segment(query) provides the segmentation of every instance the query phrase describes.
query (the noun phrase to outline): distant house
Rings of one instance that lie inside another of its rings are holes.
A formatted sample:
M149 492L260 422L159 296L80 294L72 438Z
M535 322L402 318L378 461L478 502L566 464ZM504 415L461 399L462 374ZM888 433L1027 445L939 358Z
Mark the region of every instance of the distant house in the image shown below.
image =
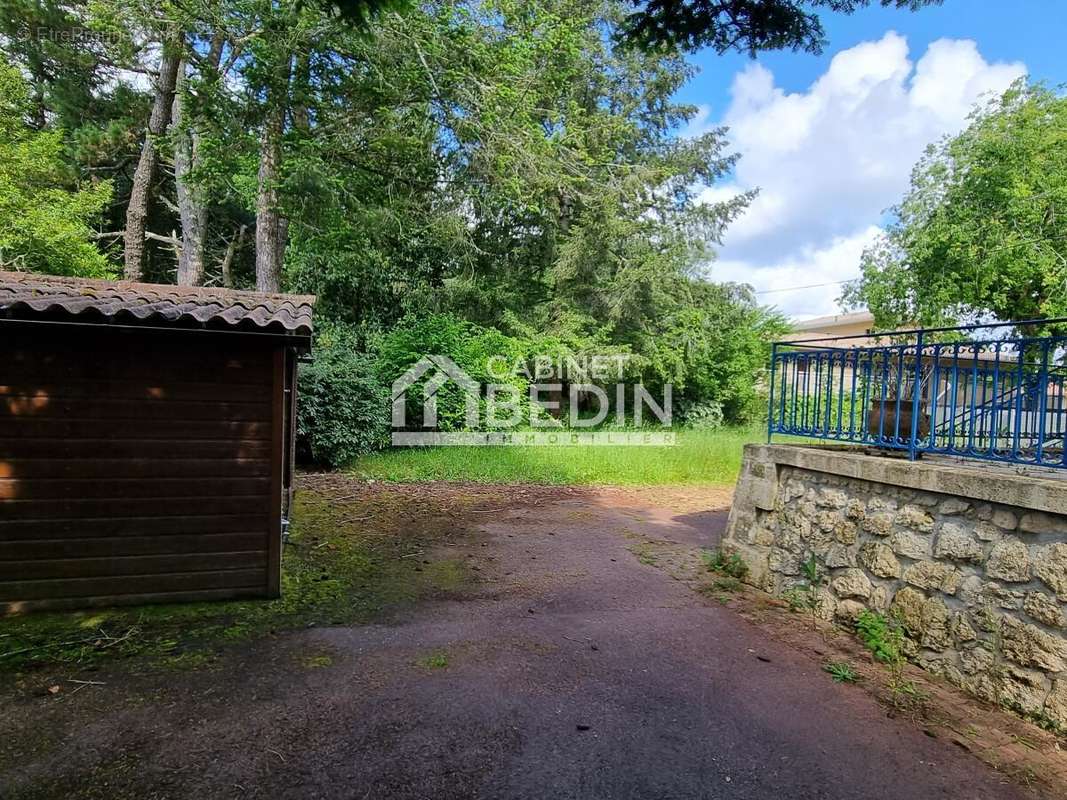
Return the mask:
M866 338L874 328L874 317L868 310L819 317L792 323L793 333L783 336L783 341L795 341L813 339L843 337L856 337L832 342L826 342L827 346L838 346L845 347L871 343Z

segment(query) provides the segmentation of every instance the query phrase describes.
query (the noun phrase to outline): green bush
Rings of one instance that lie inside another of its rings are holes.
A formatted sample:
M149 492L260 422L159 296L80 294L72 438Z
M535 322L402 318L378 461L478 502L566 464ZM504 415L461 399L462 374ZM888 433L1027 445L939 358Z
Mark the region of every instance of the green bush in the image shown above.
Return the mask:
M697 430L714 430L723 426L725 417L722 404L716 401L706 401L708 402L694 403L689 405L683 409L681 420L685 427Z
M390 427L389 389L381 380L373 357L358 350L354 336L344 328L329 327L319 334L311 363L301 365L299 376L299 393L297 431L297 450L301 460L332 467L342 466L357 457L387 444Z
M889 664L893 664L903 661L903 637L899 627L894 625L882 615L869 611L864 611L859 617L855 624L857 632L863 642L872 652L877 660Z
M529 420L529 399L528 382L524 376L505 372L504 367L524 362L528 347L527 342L449 315L437 315L407 318L377 340L372 349L377 353L376 370L379 380L388 386L424 356L436 355L448 357L473 380L483 386L489 384L513 386L516 392L523 419ZM466 408L464 390L453 382L448 382L438 390L438 429L442 431L459 431L464 429ZM422 386L426 378L433 374L433 369L407 390L407 418L409 426L417 427L422 417ZM486 404L483 396L479 402L479 419L486 420Z

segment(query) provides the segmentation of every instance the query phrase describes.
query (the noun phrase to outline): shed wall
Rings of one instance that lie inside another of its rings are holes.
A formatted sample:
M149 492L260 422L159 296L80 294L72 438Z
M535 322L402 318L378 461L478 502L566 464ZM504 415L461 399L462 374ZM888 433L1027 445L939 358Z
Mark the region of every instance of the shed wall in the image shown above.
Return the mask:
M257 336L189 331L162 332L88 326L12 325L1 327L0 374L0 613L38 608L273 595L278 591L284 374L284 351L275 340Z

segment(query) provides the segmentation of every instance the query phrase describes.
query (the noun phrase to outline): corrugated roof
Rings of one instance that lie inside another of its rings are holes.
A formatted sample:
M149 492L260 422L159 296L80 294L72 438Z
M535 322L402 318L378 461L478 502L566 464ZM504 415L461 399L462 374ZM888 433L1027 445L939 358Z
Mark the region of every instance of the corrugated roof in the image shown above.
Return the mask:
M69 278L37 274L0 271L0 316L26 319L43 316L77 317L86 321L113 321L117 323L193 327L229 328L306 336L311 336L314 296L261 293L228 289Z

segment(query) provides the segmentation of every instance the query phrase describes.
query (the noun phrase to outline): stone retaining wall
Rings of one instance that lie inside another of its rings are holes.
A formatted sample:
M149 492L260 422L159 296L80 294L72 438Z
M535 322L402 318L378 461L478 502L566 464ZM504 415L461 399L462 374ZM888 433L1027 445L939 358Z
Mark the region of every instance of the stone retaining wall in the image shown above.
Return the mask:
M801 564L814 555L822 578L816 612L822 617L850 624L867 608L900 620L912 660L980 697L1067 724L1067 476L1025 475L996 465L915 462L843 450L785 445L748 445L723 547L740 555L749 567L748 582L779 597L802 585Z

